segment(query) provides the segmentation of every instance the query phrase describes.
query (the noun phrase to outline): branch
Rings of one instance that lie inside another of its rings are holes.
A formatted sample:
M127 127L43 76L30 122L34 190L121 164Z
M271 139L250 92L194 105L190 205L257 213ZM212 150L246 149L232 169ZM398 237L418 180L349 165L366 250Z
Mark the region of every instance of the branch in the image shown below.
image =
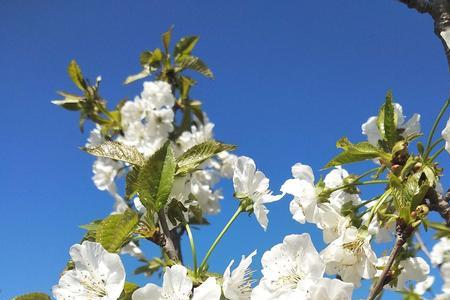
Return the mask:
M431 13L432 7L431 3L429 1L425 0L398 0L401 2L407 5L408 7L409 8L417 10L420 13Z
M398 0L405 4L410 8L415 10L420 13L429 14L433 18L434 24L434 32L436 36L440 39L443 45L448 64L449 70L450 71L450 47L444 39L440 33L446 32L450 32L450 0Z
M437 193L435 189L429 189L425 197L426 204L427 204L430 209L430 210L438 212L445 221L445 223L449 228L450 226L450 207L449 203L450 197L450 188L445 195L441 195Z
M407 241L411 235L414 230L412 226L403 224L405 223L401 219L397 221L397 230L396 228L397 236L396 241L394 247L391 252L387 263L384 268L382 273L379 278L377 282L372 288L369 295L368 300L374 300L382 291L385 285L389 283L392 279L391 269L393 265L395 260L400 252L403 246Z
M163 249L170 259L174 261L178 261L179 260L177 251L175 247L173 242L171 233L168 227L165 215L163 211L160 211L158 214L159 220L164 237L165 241L162 245Z

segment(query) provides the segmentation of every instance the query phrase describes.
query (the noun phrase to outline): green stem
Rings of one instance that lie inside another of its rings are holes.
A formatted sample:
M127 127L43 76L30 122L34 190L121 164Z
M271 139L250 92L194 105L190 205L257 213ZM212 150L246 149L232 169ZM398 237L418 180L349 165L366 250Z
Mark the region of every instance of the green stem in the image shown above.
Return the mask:
M363 185L364 183L359 182L359 180L375 172L380 168L378 167L365 172L357 177L351 182L346 184L329 190L330 193L353 186L354 185ZM371 181L366 181L369 182Z
M427 143L426 147L425 158L427 158L429 153L430 153L431 149L430 150L432 140L437 127L440 121L450 104L450 98L448 98L445 102L435 121L428 137Z
M372 198L363 202L356 206L355 207L356 210L362 207L367 205L367 204L372 202L380 198L380 196L379 196Z
M439 155L445 150L445 147L440 148L434 155L430 157L431 162L432 161L434 161L437 157Z
M363 185L380 184L389 183L389 180L372 180L368 181L356 183L356 185Z
M197 263L197 258L196 249L193 237L189 224L187 224L185 225L186 231L188 236L191 249L192 253L194 268L194 275L196 276L198 272Z
M242 206L239 206L237 210L236 211L222 230L216 238L215 240L207 252L199 268L199 271L202 272L205 267L208 260L213 251L222 238L224 234L225 234L232 224L243 210Z
M430 153L437 145L443 141L445 140L442 137L437 140L425 151L424 156L426 158L428 157Z

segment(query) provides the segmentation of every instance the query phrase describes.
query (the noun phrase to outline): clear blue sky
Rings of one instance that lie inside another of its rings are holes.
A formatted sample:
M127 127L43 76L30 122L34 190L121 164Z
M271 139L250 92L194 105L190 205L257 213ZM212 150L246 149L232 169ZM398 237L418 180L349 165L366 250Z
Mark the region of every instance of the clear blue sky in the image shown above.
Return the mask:
M0 228L0 300L29 291L49 291L67 261L69 247L81 238L83 231L76 226L109 214L112 202L108 195L97 190L91 180L91 158L76 148L85 143L86 136L81 135L77 126L77 115L60 109L49 102L56 97L55 90L75 91L66 74L66 65L75 57L88 77L103 76L102 94L113 103L125 97L133 97L141 88L140 82L129 87L121 84L126 76L138 70L138 56L141 51L159 46L161 33L175 23L175 37L191 34L202 36L196 52L209 64L216 76L215 81L201 80L192 95L204 101L205 109L216 126L217 139L239 145L238 153L251 156L270 179L274 191L289 177L291 165L298 161L310 164L317 170L336 153L335 141L344 134L355 140L361 140L360 125L379 108L387 89L392 88L397 101L403 104L406 115L422 112L423 126L427 131L447 94L449 78L441 44L434 36L431 19L410 10L393 0L369 1L167 1L0 1L0 129L2 165L0 169L1 207ZM230 260L258 248L259 254L253 267L260 268L259 256L289 233L300 233L312 228L292 222L287 199L271 206L269 229L265 234L253 218L241 217L210 260L216 272L222 272ZM194 234L198 240L200 253L204 253L237 204L227 183L224 187L223 214L211 219L213 226ZM148 256L158 255L157 248L147 247ZM144 278L130 276L129 280L144 283ZM321 236L316 235L317 247L321 250ZM127 259L131 270L137 264ZM189 258L189 248L185 244L185 256ZM446 157L443 166L450 162Z

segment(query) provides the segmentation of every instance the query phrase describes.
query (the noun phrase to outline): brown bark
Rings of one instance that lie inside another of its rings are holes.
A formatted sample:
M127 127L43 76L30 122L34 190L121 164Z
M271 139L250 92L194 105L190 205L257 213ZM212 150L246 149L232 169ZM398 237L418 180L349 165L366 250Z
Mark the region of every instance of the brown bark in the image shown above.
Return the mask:
M450 72L450 51L449 47L441 35L441 31L442 32L450 30L450 0L398 0L405 4L410 8L415 10L420 13L427 14L431 16L434 22L434 32L437 37L441 40L447 60L449 70Z

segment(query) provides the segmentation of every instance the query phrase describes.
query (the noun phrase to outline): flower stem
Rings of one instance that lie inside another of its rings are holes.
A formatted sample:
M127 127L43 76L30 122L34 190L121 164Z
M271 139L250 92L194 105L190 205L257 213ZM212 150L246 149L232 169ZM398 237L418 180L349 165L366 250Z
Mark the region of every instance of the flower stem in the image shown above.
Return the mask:
M424 157L428 157L430 153L437 145L443 141L445 140L442 137L440 138L433 143L427 150L424 155Z
M425 158L427 158L431 150L431 144L434 134L439 123L450 104L450 98L449 98L445 101L444 105L438 115L433 125L429 135L428 137L425 154Z
M202 272L206 266L206 264L209 258L213 251L224 235L230 227L232 223L236 220L239 215L243 210L242 206L240 205L236 211L222 230L216 238L215 240L207 252L199 268L199 271Z
M194 268L194 275L196 276L198 272L197 263L197 258L196 249L193 237L189 224L187 224L185 225L186 231L188 236L191 249L192 253Z
M434 161L437 157L439 155L445 150L445 147L440 148L434 155L430 157L431 162L432 161Z
M375 196L377 197L374 197L361 203L354 207L356 209L358 209L364 206L365 206L370 203L380 198L380 196Z

